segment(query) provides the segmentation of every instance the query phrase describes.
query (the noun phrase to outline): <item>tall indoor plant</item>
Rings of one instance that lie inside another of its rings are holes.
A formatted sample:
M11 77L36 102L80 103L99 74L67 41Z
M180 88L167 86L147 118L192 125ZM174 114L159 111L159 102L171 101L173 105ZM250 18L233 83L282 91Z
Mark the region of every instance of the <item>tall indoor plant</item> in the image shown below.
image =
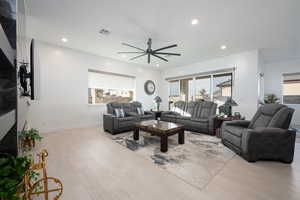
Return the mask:
M26 172L29 169L31 162L29 158L25 156L17 157L10 156L7 156L0 158L0 199L3 200L19 200L21 199L18 194L24 187L23 179Z

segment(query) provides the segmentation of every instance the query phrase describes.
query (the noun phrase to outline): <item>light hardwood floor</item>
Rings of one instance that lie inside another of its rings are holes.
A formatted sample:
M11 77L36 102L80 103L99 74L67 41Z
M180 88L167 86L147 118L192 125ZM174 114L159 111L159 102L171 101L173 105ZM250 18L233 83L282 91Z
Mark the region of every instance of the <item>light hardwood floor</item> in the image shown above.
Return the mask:
M203 190L199 190L164 170L142 157L107 138L101 130L96 128L85 128L83 129L76 129L44 134L44 139L42 143L38 144L37 150L43 148L47 148L49 153L48 162L48 172L49 176L59 177L63 181L64 187L63 200L153 200L157 199L166 200L208 200L212 199L233 200L300 200L300 143L296 143L295 161L290 165L284 164L277 162L263 162L249 163L236 156L229 162L225 166L210 182Z

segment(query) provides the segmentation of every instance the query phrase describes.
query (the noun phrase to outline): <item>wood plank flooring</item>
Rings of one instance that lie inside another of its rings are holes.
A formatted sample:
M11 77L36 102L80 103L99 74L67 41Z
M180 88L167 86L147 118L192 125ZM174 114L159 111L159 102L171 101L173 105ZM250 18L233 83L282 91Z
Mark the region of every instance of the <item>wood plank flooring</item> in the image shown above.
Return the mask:
M61 199L66 200L151 200L159 199L164 200L208 200L212 199L233 200L300 200L300 143L296 144L295 160L293 164L289 165L277 162L263 162L249 163L236 156L217 174L205 188L201 191L169 173L144 158L114 142L106 137L101 129L93 128L85 128L83 129L75 129L43 134L44 138L42 143L38 144L36 151L43 148L47 148L49 153L48 162L48 172L49 176L59 177L62 181L64 185L64 192Z

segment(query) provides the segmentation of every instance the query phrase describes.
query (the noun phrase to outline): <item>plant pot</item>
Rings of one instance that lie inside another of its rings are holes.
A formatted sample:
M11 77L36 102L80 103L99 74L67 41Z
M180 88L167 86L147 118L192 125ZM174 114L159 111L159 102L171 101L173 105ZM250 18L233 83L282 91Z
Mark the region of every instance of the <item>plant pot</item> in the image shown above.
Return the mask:
M35 147L35 139L31 138L33 137L27 136L23 139L22 144L23 148L29 147L27 148L31 149Z

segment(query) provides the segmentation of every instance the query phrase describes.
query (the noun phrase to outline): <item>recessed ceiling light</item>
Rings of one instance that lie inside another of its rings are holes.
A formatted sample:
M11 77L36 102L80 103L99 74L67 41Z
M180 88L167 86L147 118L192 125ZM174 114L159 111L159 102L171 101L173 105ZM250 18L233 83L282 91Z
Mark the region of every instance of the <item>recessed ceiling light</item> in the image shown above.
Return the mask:
M219 48L222 50L223 50L227 49L227 46L225 45L223 45Z
M157 64L156 63L156 67L159 67L161 65Z
M64 37L60 39L62 40L61 41L65 43L68 42L68 39Z
M198 22L198 19L193 19L191 22L192 25L194 25L198 24L199 20Z
M128 56L124 54L120 55L123 57L121 58L126 58Z

